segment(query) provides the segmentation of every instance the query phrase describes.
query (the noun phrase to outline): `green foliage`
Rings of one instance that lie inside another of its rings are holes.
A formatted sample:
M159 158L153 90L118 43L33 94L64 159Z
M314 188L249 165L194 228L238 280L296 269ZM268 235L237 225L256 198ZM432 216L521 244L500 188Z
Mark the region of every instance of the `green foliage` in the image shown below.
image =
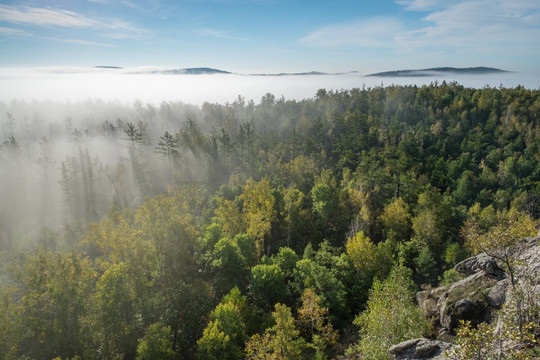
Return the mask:
M277 265L283 272L286 277L288 278L292 277L293 271L299 258L297 254L292 249L285 247L281 247L278 252L278 253L272 256L272 263Z
M398 249L398 255L399 263L411 269L415 268L415 259L417 258L420 251L420 243L411 240L401 244Z
M375 262L376 272L375 274L378 279L384 279L388 276L391 271L393 263L395 259L395 249L394 244L389 240L377 243L377 250L375 254Z
M231 302L225 302L219 304L212 312L210 315L210 320L215 322L219 321L221 330L230 337L230 341L238 345L242 345L245 334L245 327L243 315L240 310L246 310L239 307L235 304Z
M213 271L215 282L215 287L219 295L224 294L235 286L244 287L247 281L248 270L245 258L242 255L241 250L237 242L233 239L226 237L219 240L215 245L212 256L213 260L211 264Z
M276 215L274 204L275 199L271 192L271 188L270 181L266 178L257 183L249 178L245 185L243 194L239 197L243 202L243 213L246 219L246 232L250 237L254 239L256 244L257 254L262 255L264 251L264 238L270 234L271 227L271 223L274 219Z
M537 357L528 353L527 347L531 346L535 342L533 334L519 335L511 330L505 329L496 331L492 324L482 323L476 328L471 327L470 322L462 322L457 334L456 341L457 346L446 353L444 358L455 360L483 360L487 359L514 360L522 360L535 359Z
M197 358L200 359L216 360L221 359L239 359L238 355L235 350L231 346L230 337L220 330L220 326L219 321L209 323L208 327L204 330L202 338L198 342Z
M415 265L415 271L414 275L416 283L421 284L427 284L434 285L437 279L437 265L435 260L432 255L430 250L426 246L420 250L418 256L414 259Z
M12 359L16 357L19 341L17 332L18 332L17 326L18 314L13 297L13 289L5 289L5 287L0 295L0 351L3 355L5 359Z
M411 271L397 264L384 282L375 281L369 297L366 310L355 319L354 323L360 327L360 341L357 345L349 349L349 353L357 352L360 356L371 359L390 359L388 349L393 345L402 341L422 336L428 332L427 320L422 317L419 310L414 303L414 286Z
M333 91L319 90L314 98L294 101L266 94L259 105L240 97L228 105L204 103L200 108L166 101L158 107L136 103L132 106L93 103L97 113L85 112L84 131L76 128L79 118L52 124L43 135L42 126L34 126L31 137L14 127L15 134L0 142L3 192L0 219L0 243L6 263L0 267L0 355L7 359L30 358L135 358L141 345L174 350L174 358L243 358L245 348L250 358L321 358L340 355L333 351L334 330L346 335L353 314L362 313L356 322L362 326L359 345L351 349L370 359L385 358L388 345L423 332L424 326L413 309L411 284L434 284L440 274L445 285L460 278L451 268L470 253L485 251L501 259L511 278L517 264L506 250L532 231L540 213L539 130L540 90L492 88L470 89L453 82L423 86L394 86ZM537 318L525 311L526 296L499 315L506 322L507 339L536 346L524 336L530 332L538 337ZM118 164L102 164L92 148L96 142L120 149ZM59 159L48 148L52 139L74 143L75 154ZM21 112L20 118L30 119L41 110L30 104L4 104L7 110ZM33 173L32 184L43 186L40 197L33 189L20 191L20 184L28 184L28 174ZM123 119L94 123L111 109ZM483 328L470 330L468 337L491 336ZM54 194L54 181L58 181L62 194ZM391 269L396 259L401 266Z
M458 243L454 242L455 243L450 243L446 248L445 255L444 259L446 264L449 266L453 266L460 262L468 257L468 255L466 251L463 246Z
M447 286L452 284L462 279L462 276L456 271L452 268L444 272L442 276L442 279L438 279L440 280L439 286Z
M291 312L291 309L279 303L275 305L275 310L272 314L275 324L274 326L265 330L264 335L257 334L251 337L246 346L246 359L272 359L295 360L303 359L306 348L305 340L299 336L300 332L296 328Z
M311 191L311 195L313 200L313 208L315 213L320 216L323 221L325 221L331 217L329 216L333 213L335 204L335 200L333 196L332 191L329 185L320 183L314 186Z
M308 243L304 249L303 255L303 259L313 259L314 255L314 252L313 247L311 243Z
M432 209L424 210L413 219L414 240L418 242L422 247L426 247L434 253L440 253L443 245L444 236L438 223L442 219L438 219Z
M147 330L144 337L138 342L136 360L170 360L174 358L174 352L172 348L172 342L170 339L170 328L157 323L150 326Z
M176 353L188 358L192 358L196 352L197 342L201 337L208 320L208 315L214 306L212 302L212 288L208 283L201 281L196 281L188 284L182 283L171 289L166 289L162 294L157 294L163 298L164 303L161 312L164 319L163 323L171 328L173 339L173 347Z
M480 324L477 329L472 328L470 323L464 322L460 327L457 333L457 347L448 352L445 357L449 359L458 360L481 360L494 358L493 350L492 348L494 340L494 330L491 325L484 323Z
M364 235L363 231L358 231L353 237L348 239L346 245L346 251L350 260L357 269L361 272L374 273L375 269L375 257L376 249L375 245L371 242L370 238Z
M19 338L11 346L13 351L18 343L18 350L36 357L44 356L51 357L56 354L66 358L81 354L91 355L91 349L95 345L93 336L88 336L93 330L89 323L90 313L90 302L91 293L94 283L94 273L87 259L76 254L40 253L26 258L20 272L21 280L24 285L19 294L20 302L18 306L9 303L7 297L3 298L5 310L10 309L16 313L4 318L7 323L11 322L15 329L20 328ZM6 337L11 337L9 332Z
M280 267L276 264L268 265L260 264L255 266L251 269L250 288L257 305L263 309L268 310L272 308L277 303L284 300L287 296L288 289L285 280L285 276Z
M338 333L334 330L332 325L328 321L328 308L320 306L320 299L312 288L307 288L302 295L302 306L298 311L298 323L303 332L307 335L305 337L311 343L307 344L315 350L314 358L322 360L327 358L327 351L328 347L336 343L339 337Z
M498 212L496 216L497 222L485 231L482 230L475 218L470 218L462 229L463 233L468 245L474 252L478 252L482 251L502 262L505 270L509 275L512 287L516 286L514 275L516 258L512 255L517 242L526 237L533 235L535 230L533 220L527 215L521 215L513 211L507 212Z
M305 238L309 229L310 215L312 214L308 211L307 200L303 192L293 187L288 187L284 192L284 199L283 197L284 207L282 213L284 223L286 227L285 235L287 247L293 248L297 251L300 251L305 244Z
M124 356L135 350L138 337L136 325L136 310L134 305L135 295L133 281L129 275L127 266L123 263L110 266L106 271L99 279L97 283L96 303L98 310L98 324L102 330L99 335L100 339L100 352L106 358L113 358L117 354Z
M303 259L297 262L293 275L294 281L291 286L297 294L302 294L306 288L314 288L320 298L323 305L329 307L331 321L334 322L344 319L348 316L348 310L346 307L346 290L342 281L336 277L336 274L328 268L313 260Z
M221 299L221 304L225 304L229 303L235 306L241 314L243 322L245 325L245 334L253 333L259 329L260 325L255 315L255 309L249 304L246 296L241 293L239 289L235 287L226 295Z
M242 296L237 288L233 288L223 299L210 314L210 321L203 333L203 335L197 342L197 358L202 359L242 359L244 356L243 352L244 342L246 335L246 317L249 313L247 306L246 298Z
M402 198L399 198L384 207L384 211L380 218L384 226L384 229L387 239L396 242L400 242L407 241L410 236L411 228L409 208Z
M246 234L242 234L240 235L236 235L234 239L239 249L242 256L245 260L247 267L251 267L256 265L259 259L256 246L256 243L253 238Z
M446 354L447 358L455 360L474 359L518 359L522 360L538 358L533 354L540 332L540 299L537 290L537 276L533 275L528 277L509 291L507 300L500 311L496 315L497 322L479 324L478 328L473 328L470 322L461 322L460 327L457 332L456 341L457 346Z

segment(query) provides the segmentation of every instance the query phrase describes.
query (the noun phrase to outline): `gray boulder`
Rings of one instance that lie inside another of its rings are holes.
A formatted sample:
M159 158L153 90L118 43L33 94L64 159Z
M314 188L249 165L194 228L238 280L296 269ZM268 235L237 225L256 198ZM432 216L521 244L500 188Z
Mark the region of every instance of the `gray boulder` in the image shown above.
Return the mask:
M490 289L496 285L498 281L492 277L486 275L482 270L457 282L447 287L443 287L421 292L417 294L416 299L423 315L430 319L433 326L441 335L452 334L459 325L460 320L467 320L474 324L477 324L483 321L489 321L491 316L490 301L487 295Z
M391 347L389 351L391 355L393 355L396 360L425 360L429 359L434 360L440 360L444 359L445 352L451 349L454 345L449 343L437 340L432 340L424 338L420 338L418 339L408 340Z
M506 300L506 294L510 287L510 282L505 273L494 258L484 253L467 259L457 264L454 269L466 277L450 286L442 287L420 292L415 297L424 316L431 319L432 324L438 333L440 339L446 338L447 334L453 335L461 320L470 321L473 325L487 321L491 321L492 313L501 308ZM538 243L539 238L528 238L518 243L512 251L518 265L515 269L516 281L521 281L527 276L540 273L540 247Z
M450 339L460 320L469 320L473 325L484 321L489 323L492 319L492 313L502 307L506 301L507 293L511 286L508 278L495 259L485 254L480 255L464 260L455 266L455 270L466 277L450 286L441 287L420 292L415 296L423 315L430 319L438 335L438 340L431 340L423 338L409 340L393 346L389 350L396 360L442 360L446 351L456 346L440 340L445 339ZM515 274L516 282L520 283L527 277L537 278L540 271L540 237L523 239L513 250L513 255L516 260ZM540 297L540 285L536 285L534 289Z
M484 253L466 259L455 265L454 269L459 273L468 276L473 275L477 273L482 272L486 275L495 277L501 279L505 277L504 271L499 267L496 260L492 257Z
M505 303L506 299L506 294L508 290L509 284L510 282L506 279L507 280L500 281L494 286L490 289L487 295L488 301L490 306L494 308L501 308L504 303Z

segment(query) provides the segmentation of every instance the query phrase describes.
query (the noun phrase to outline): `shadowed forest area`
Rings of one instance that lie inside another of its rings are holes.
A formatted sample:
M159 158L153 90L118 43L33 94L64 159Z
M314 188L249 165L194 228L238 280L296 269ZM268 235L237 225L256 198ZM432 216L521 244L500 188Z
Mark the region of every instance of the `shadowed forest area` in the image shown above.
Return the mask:
M470 241L474 234L489 234L498 224L507 223L522 238L536 233L540 215L540 91L521 87L472 89L446 82L422 86L394 86L335 91L319 90L313 98L294 102L268 93L257 103L239 97L232 103L194 106L172 101L155 105L92 101L73 103L23 102L0 103L0 355L4 359L158 359L326 359L347 353L352 358L386 359L388 343L380 339L381 326L392 332L391 344L414 337L434 335L414 303L414 293L423 288L451 283L459 278L452 266L481 250Z

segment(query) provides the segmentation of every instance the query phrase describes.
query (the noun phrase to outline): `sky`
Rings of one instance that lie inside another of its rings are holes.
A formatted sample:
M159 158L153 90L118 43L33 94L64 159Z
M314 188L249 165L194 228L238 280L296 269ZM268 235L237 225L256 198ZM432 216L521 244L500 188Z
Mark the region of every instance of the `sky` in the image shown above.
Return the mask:
M404 69L417 69L446 66L460 67L487 66L513 71L540 72L540 0L323 0L300 1L291 0L88 0L12 1L0 0L0 67L101 66L139 67L156 66L171 68L208 67L243 73L324 71L333 72L357 71L364 73Z

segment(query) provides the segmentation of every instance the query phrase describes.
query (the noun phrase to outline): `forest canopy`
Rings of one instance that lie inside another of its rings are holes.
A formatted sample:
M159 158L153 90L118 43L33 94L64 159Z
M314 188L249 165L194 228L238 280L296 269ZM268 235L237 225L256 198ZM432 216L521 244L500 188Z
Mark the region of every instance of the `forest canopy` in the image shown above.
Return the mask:
M473 89L445 82L422 86L395 86L333 91L319 90L313 98L297 101L266 94L257 104L240 96L232 103L194 106L168 101L156 106L137 102L131 105L93 101L71 104L10 102L0 104L2 123L0 143L0 258L0 353L7 359L29 358L94 359L324 359L348 352L387 359L386 347L411 336L430 336L430 327L421 320L399 328L404 333L381 334L381 323L393 309L404 309L416 319L414 293L419 289L454 280L453 265L481 250L470 241L472 232L487 233L499 222L514 220L523 226L519 235L531 235L540 216L540 91L521 87Z

